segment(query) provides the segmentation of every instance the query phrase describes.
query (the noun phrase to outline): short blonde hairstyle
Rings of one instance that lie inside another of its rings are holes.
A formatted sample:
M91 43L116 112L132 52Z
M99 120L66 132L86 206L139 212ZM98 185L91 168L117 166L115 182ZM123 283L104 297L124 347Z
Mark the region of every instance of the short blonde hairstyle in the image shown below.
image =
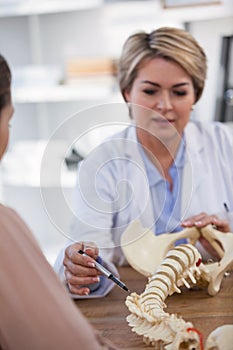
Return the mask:
M128 38L123 47L122 53L118 63L118 80L121 92L125 100L125 92L131 90L134 81L137 76L137 71L145 61L158 57L173 61L179 64L187 73L191 78L193 83L195 94L195 103L199 100L202 94L204 88L207 68L207 59L203 49L193 37L193 36L184 30L170 27L163 27L149 33L143 32L139 32L132 35Z

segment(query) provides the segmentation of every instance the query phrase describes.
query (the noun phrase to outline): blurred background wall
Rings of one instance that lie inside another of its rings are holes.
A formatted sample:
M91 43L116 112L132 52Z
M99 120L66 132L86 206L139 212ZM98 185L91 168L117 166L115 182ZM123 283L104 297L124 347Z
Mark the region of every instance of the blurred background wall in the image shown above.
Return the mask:
M149 30L162 26L174 26L187 29L196 37L207 53L209 69L205 91L193 114L193 118L209 121L216 119L229 122L233 121L232 103L233 73L232 63L233 49L232 41L233 31L233 4L232 0L212 1L207 5L205 0L194 6L194 1L178 1L144 0L139 1L87 0L0 0L0 51L6 58L11 66L13 74L13 100L15 107L15 113L12 123L9 150L0 168L0 193L2 202L17 209L31 228L49 261L53 263L56 255L68 236L72 212L67 207L72 200L72 191L75 181L75 167L67 166L64 155L70 159L76 154L70 154L74 141L80 141L80 152L83 157L87 150L99 143L105 133L101 128L94 133L86 133L85 137L80 138L81 132L99 124L109 122L128 122L128 117L124 105L118 108L123 103L115 79L115 65L124 42L129 35L138 30ZM77 130L70 136L63 125L73 115L77 116ZM42 164L48 140L54 151L51 161ZM60 175L53 176L53 163L56 159L60 164ZM50 174L41 179L41 167L51 170ZM110 126L108 133L115 131L115 127ZM114 103L114 107L109 109L107 105ZM63 200L59 200L62 190ZM190 2L193 6L184 6Z

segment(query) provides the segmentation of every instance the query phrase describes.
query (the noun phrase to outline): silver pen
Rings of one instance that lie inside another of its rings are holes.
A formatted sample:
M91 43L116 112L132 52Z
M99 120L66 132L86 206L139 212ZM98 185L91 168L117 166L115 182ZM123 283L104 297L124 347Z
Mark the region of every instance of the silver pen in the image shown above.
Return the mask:
M95 268L99 271L109 279L111 280L121 288L128 292L130 292L130 291L122 281L121 281L108 270L106 268L96 261L95 262ZM79 250L78 253L85 256L90 256L83 251L83 250Z

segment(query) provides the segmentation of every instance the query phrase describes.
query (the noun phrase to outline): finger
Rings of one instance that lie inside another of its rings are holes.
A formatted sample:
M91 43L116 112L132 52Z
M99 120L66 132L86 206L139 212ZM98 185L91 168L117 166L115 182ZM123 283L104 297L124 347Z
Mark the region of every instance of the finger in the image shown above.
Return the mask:
M230 232L230 226L228 221L227 220L223 220L216 217L213 221L213 224L216 226L219 231L227 233L228 232Z
M66 268L65 273L66 280L68 284L73 286L77 288L78 287L85 285L88 285L100 282L100 280L99 276L78 276L74 275L67 269Z
M207 215L207 214L203 212L199 214L188 218L186 219L181 222L181 226L186 227L190 227L195 225L195 222L198 222L203 220Z
M96 260L99 254L99 250L95 243L93 242L83 242L83 251L94 259Z
M198 220L194 222L194 225L198 227L203 227L208 225L209 224L215 224L218 219L216 215L206 215L202 217Z
M181 226L184 227L190 227L195 226L199 228L201 228L206 226L209 224L215 225L218 230L222 232L230 232L231 229L228 221L219 218L215 215L207 215L207 214L203 212L199 214L191 217L181 222Z
M84 245L79 243L75 243L67 247L65 251L65 258L69 259L70 260L75 264L84 266L95 267L95 263L93 258L90 256L85 256L79 253L79 250L83 250L84 249ZM93 255L93 251L92 249L92 253Z
M66 268L70 271L71 271L73 275L82 276L95 276L99 275L99 273L94 267L84 266L80 264L74 264L69 258L65 257L63 263Z
M209 215L211 216L207 216L203 217L201 220L195 222L194 224L195 226L200 228L208 225L209 224L215 225L217 229L223 232L229 232L230 229L228 221L220 219L215 215Z
M75 263L80 264L82 260L81 256L78 253L79 250L83 250L84 246L82 242L76 242L76 243L69 245L65 250L65 257L66 257L71 260Z
M86 287L78 287L68 284L67 283L70 292L73 294L82 296L83 295L89 295L90 293L90 289Z

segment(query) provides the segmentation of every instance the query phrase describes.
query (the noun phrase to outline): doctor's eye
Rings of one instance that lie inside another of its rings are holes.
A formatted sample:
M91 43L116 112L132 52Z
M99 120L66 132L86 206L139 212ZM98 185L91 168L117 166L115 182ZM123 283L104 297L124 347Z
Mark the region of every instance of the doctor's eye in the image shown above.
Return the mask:
M148 95L153 95L157 92L155 90L149 89L144 89L143 92Z

